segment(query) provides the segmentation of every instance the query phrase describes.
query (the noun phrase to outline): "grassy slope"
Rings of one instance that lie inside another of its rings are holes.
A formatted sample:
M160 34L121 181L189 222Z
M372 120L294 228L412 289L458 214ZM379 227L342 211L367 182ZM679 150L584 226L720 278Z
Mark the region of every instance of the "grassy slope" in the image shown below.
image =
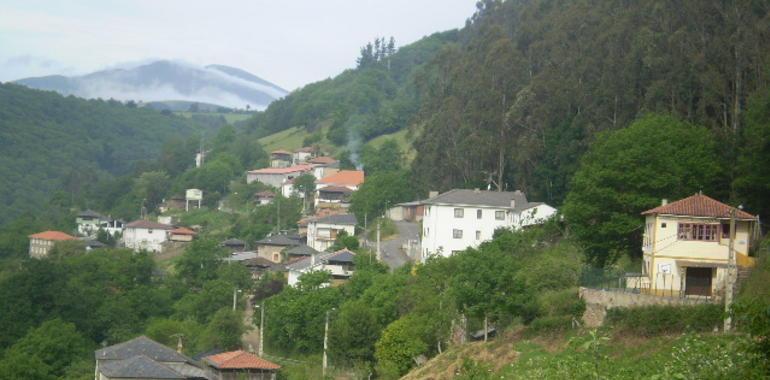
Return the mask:
M527 338L519 331L508 332L498 339L494 339L487 343L477 342L451 348L404 376L404 380L431 379L437 380L455 378L458 372L468 376L474 373L486 375L478 378L513 379L550 379L583 378L622 379L649 378L663 372L666 363L671 363L681 347L726 345L736 341L736 335L700 334L684 336L659 336L650 338L614 336L600 344L600 348L595 352L582 346L591 338L584 332L568 336ZM591 377L594 372L598 377Z
M248 119L253 116L252 114L240 113L226 113L208 112L198 113L198 114L215 117L223 116L227 122L231 124L239 121L243 121ZM194 113L192 112L184 111L182 112L175 112L175 114L189 118L191 118Z

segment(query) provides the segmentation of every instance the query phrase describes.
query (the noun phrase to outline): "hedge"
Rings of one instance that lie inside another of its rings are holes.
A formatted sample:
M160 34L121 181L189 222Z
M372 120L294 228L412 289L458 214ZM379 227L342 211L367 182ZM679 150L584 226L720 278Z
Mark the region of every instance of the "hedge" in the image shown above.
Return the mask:
M622 331L633 333L643 336L651 336L692 331L703 332L712 330L723 325L723 305L711 304L703 304L701 305L679 306L664 306L660 305L630 308L617 308L609 309L605 320L606 325Z

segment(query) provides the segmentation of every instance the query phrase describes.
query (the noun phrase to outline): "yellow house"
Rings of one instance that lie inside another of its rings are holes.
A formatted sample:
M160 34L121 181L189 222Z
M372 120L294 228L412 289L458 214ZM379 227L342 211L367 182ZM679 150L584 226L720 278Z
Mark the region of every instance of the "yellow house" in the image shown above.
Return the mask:
M642 212L646 219L643 242L643 260L642 275L635 285L654 294L685 296L704 296L721 298L724 294L729 258L730 224L731 212L735 212L735 230L734 249L738 269L754 266L754 259L748 256L751 241L758 223L758 218L746 212L731 207L702 194L695 195L670 203L663 201L661 206Z

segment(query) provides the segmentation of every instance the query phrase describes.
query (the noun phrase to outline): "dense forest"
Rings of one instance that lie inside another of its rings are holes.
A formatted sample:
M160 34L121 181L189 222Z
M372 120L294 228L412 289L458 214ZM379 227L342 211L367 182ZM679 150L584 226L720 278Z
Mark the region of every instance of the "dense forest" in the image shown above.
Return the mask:
M137 163L157 157L164 143L176 139L183 139L197 132L195 125L188 119L113 101L85 100L73 97L64 97L52 92L39 91L12 84L0 84L0 191L2 198L0 205L0 225L27 213L37 214L45 210L51 195L59 190L59 197L67 198L79 193L84 187L101 183L114 177L131 173Z

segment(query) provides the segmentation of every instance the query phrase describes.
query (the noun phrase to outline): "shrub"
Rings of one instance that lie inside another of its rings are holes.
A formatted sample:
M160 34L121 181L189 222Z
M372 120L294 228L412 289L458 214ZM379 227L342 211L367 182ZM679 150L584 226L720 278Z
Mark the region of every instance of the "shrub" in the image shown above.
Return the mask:
M722 324L723 312L722 305L710 304L682 306L662 306L658 305L633 308L617 308L608 310L606 321L608 325L624 331L644 336L653 336L662 334L677 333L688 331L711 331L714 327Z

